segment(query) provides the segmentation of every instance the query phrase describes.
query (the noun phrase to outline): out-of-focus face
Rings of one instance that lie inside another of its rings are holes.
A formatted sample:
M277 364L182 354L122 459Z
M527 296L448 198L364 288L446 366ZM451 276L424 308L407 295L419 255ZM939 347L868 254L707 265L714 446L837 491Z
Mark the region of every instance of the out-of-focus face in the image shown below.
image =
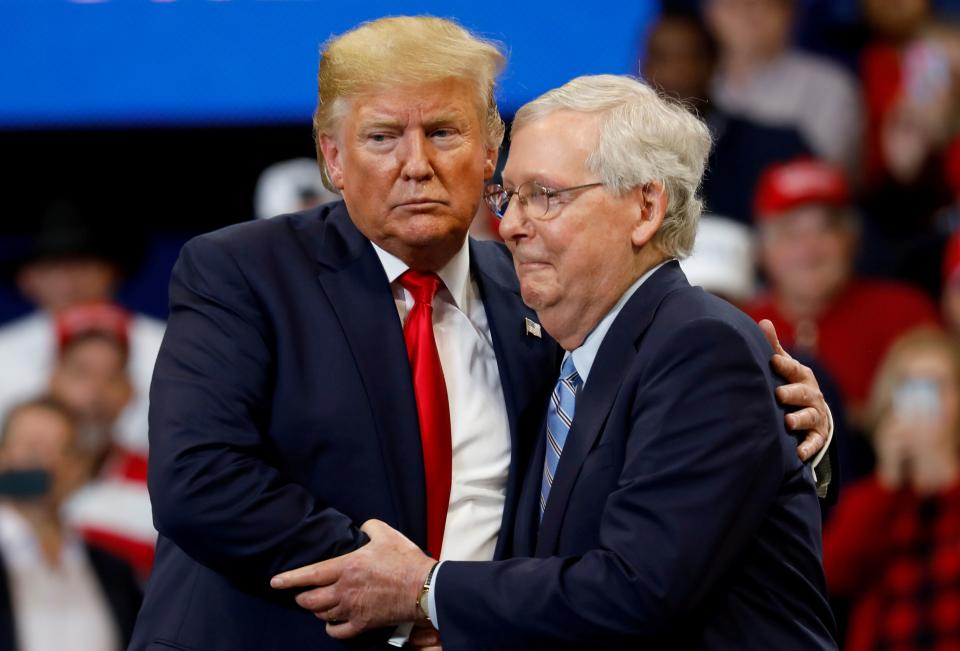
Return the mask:
M942 436L949 437L938 441L946 447L954 446L960 415L960 387L949 359L941 350L919 350L904 359L898 374L900 384L912 381L918 381L935 385L937 393L937 403L941 420L946 426L938 430Z
M131 398L132 390L123 353L116 343L103 337L91 337L79 341L69 347L61 357L52 375L50 393L78 413L85 436L94 436L97 440L84 442L95 447L105 446L110 443L109 436L118 417Z
M704 16L723 52L739 57L762 59L772 57L784 50L789 44L792 25L792 0L706 0Z
M709 96L709 82L713 72L713 63L709 49L703 35L687 21L677 19L665 18L658 23L648 36L646 53L642 72L642 76L672 96L682 100L702 100Z
M500 233L512 253L524 302L536 311L546 329L567 349L578 346L582 339L613 305L638 275L636 253L644 241L638 241L636 231L643 212L642 189L615 198L604 186L561 195L552 200L547 222L529 218L514 196L501 222ZM600 119L598 115L563 110L552 113L513 132L509 157L503 172L503 186L511 191L528 182L536 182L543 186L558 189L596 182L598 178L586 168L586 160L598 144Z
M107 300L112 296L117 280L117 270L113 264L99 259L76 258L33 262L25 266L18 275L18 284L23 294L39 307L48 311L55 312L75 304Z
M486 133L473 83L465 80L450 79L443 81L402 86L370 92L349 100L349 109L334 135L320 135L320 143L332 183L339 188L355 225L369 239L418 270L435 270L443 265L461 248L482 196L484 182L492 176L496 162L496 150L487 148Z
M899 41L912 37L926 23L930 15L930 5L929 0L863 0L863 8L865 17L870 26L884 38Z
M50 473L51 489L46 498L47 505L57 506L84 480L87 469L85 457L79 454L74 445L76 434L72 423L59 412L43 407L27 407L15 414L0 447L0 466L5 470L44 470Z
M760 245L763 265L776 295L789 301L821 304L831 299L849 281L856 244L856 236L852 226L823 205L806 205L794 209L762 224L760 231Z

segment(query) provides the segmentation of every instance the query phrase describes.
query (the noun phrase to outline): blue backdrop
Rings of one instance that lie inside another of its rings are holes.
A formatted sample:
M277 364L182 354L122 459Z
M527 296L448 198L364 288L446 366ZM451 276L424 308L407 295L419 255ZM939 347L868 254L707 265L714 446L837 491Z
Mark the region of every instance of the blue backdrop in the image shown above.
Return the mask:
M446 1L405 2L382 0L337 3L321 0L230 0L180 1L118 0L71 2L64 0L0 0L0 128L248 123L309 120L315 103L315 78L319 48L324 40L361 22L384 15L425 13L455 18L469 28L508 45L509 63L499 98L504 112L510 114L522 103L578 74L635 72L639 35L658 7L654 0L578 0L574 2Z

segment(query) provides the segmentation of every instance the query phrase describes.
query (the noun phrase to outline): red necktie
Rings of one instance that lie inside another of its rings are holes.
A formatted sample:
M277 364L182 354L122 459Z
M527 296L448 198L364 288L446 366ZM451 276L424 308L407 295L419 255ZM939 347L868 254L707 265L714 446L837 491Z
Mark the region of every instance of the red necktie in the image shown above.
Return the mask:
M442 282L436 274L408 270L399 279L400 284L409 291L415 300L404 326L404 335L412 372L421 436L427 495L427 549L434 558L439 558L442 544L451 486L452 450L449 408L445 381L434 337L432 317L432 301Z

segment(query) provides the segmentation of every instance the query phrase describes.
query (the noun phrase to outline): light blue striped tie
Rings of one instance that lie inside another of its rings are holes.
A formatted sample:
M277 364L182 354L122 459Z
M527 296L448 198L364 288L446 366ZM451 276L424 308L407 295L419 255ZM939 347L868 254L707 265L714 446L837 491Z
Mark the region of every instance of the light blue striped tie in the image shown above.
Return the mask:
M564 445L574 417L576 395L582 385L571 355L567 354L562 365L560 377L553 391L547 412L546 435L546 452L540 498L540 518L542 519Z

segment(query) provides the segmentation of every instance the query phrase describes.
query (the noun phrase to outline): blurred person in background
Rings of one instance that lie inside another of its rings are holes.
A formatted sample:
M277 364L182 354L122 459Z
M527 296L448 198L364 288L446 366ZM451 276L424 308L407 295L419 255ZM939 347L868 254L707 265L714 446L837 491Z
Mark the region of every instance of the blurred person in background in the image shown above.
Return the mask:
M761 178L754 202L758 222L760 260L768 282L767 292L745 308L756 319L771 319L785 347L804 351L819 359L839 383L853 425L862 423L862 412L878 362L896 338L917 325L938 323L937 312L929 299L919 290L899 282L869 279L854 275L853 264L858 244L858 221L850 203L850 189L844 171L837 165L813 159L801 159L771 167Z
M72 409L78 419L82 445L91 457L93 480L76 493L66 505L65 517L89 541L125 559L145 579L152 565L156 537L146 482L147 460L146 456L119 443L114 432L120 417L132 396L132 382L128 373L130 314L117 306L105 303L94 303L67 307L56 315L56 328L59 353L52 374L49 387L50 394Z
M870 31L869 40L861 55L860 76L862 80L866 123L865 144L865 181L868 186L875 181L886 167L880 144L880 128L903 89L903 59L905 49L920 33L932 18L931 0L861 0L862 15Z
M125 562L96 547L82 542L60 516L65 500L87 479L92 459L82 445L77 425L68 407L50 397L23 402L11 408L4 422L0 444L0 647L6 651L120 651L128 643L142 596L131 569Z
M701 287L706 291L718 296L737 306L745 305L755 298L757 288L754 235L752 229L736 221L711 215L704 215L700 218L692 253L686 258L680 260L680 264L691 285Z
M133 246L128 240L119 245L115 227L99 229L94 210L78 202L55 201L49 204L42 213L39 232L29 253L20 266L16 279L19 290L37 307L35 312L0 327L0 417L11 404L43 392L47 386L58 350L55 325L56 315L69 306L97 301L110 301L115 294L126 266L132 266ZM127 447L145 454L147 449L147 410L150 379L164 329L162 322L141 314L132 314L129 326L130 348L128 366L134 394L115 427L115 436Z
M725 110L712 101L710 83L716 70L718 46L696 13L666 10L656 21L648 34L640 72L643 77L669 95L689 104L707 123L714 141L701 189L708 213L750 225L753 219L751 200L758 179L763 170L772 164L812 153L810 146L794 126L765 124Z
M875 474L846 488L824 533L824 564L831 595L848 600L851 607L845 647L846 651L877 651L891 649L910 651L960 649L960 427L960 342L937 330L921 329L906 335L891 347L876 377L870 403L872 438L878 463Z
M324 186L317 161L309 158L297 158L272 164L261 173L256 184L254 198L255 210L254 214L257 219L264 219L309 209L322 204L339 200L340 196Z
M679 262L691 285L698 286L742 309L756 298L757 287L756 268L756 243L753 229L735 221L711 215L703 215L699 222L693 250L690 256ZM857 475L858 467L855 463L846 418L844 402L838 385L827 369L813 356L802 350L792 350L791 354L804 365L810 367L817 379L826 402L830 408L834 424L830 464L817 468L818 475L828 473L830 485L834 488L822 505L826 515L835 501L838 488Z
M891 274L924 286L933 297L940 292L940 254L948 231L957 225L941 218L942 209L957 199L956 167L960 164L960 28L934 22L902 48L901 70L892 94L875 127L876 148L870 181L866 187L862 202L865 215L865 257L861 266L866 272Z
M960 230L952 235L945 248L942 272L943 288L941 298L941 310L943 321L949 332L960 339Z
M825 59L799 51L791 46L795 0L703 0L704 17L719 45L719 67L712 81L712 98L724 109L765 123L795 126L819 157L841 164L850 172L856 171L860 162L861 125L862 121L858 86L853 79L837 65Z

